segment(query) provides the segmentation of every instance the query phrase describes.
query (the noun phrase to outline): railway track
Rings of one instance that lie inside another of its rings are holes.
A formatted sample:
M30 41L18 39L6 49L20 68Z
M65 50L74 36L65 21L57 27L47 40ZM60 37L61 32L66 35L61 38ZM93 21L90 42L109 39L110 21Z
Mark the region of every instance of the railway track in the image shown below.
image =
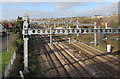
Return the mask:
M102 59L103 57L103 61L108 60L109 63L107 64L111 63L109 64L113 64L110 66L112 67L116 70L118 70L118 67L117 67L119 59L118 58L114 58L115 56L108 54L110 53L106 54L108 53L105 54L101 52L87 46L82 43L78 42L80 43L76 43L76 45L80 46L80 47L85 49L93 53L95 57L96 56L101 56Z
M73 46L76 44L77 46L80 46L80 48L84 48L86 51L94 52L94 54L95 56L106 56L103 58L109 60L109 62L113 63L114 65L120 65L118 64L118 61L120 61L119 58L113 55L111 53L106 53L91 47L83 43L80 42L74 43L72 44ZM116 68L116 70L119 70ZM58 36L57 36L58 37ZM61 39L61 38L60 39ZM74 44L74 45L73 44ZM93 54L92 55L93 55ZM113 60L114 60L114 61Z
M47 53L44 53L45 56L48 62L52 62L48 64L50 65L48 66L50 66L48 70L47 68L47 72L49 72L51 69L53 73L54 72L56 72L52 70L54 69L55 69L57 73L56 76L58 76L61 77L59 76L64 77L81 77L82 74L84 74L80 72L76 66L78 65L73 65L74 62L76 62L74 59L68 56L65 56L68 54L65 54L61 53L65 51L59 52L61 51L56 48L53 48L55 47L48 44L44 45L46 44L43 44L42 40L41 42L41 37L39 43L41 44L44 51L45 52ZM49 77L50 75L51 74L46 75ZM55 78L55 75L51 75L54 76ZM55 51L56 49L56 53ZM50 52L47 52L48 51Z
M102 53L100 52L91 48L88 49L84 44L78 43L67 44L66 42L59 43L57 44L49 45L49 40L48 35L40 36L42 35L37 35L38 40L35 41L38 46L41 50L39 51L42 51L40 55L41 59L44 64L42 67L43 67L43 71L46 72L45 76L48 77L92 77L90 78L97 77L114 77L118 78L118 75L116 71L117 70L116 65L119 65L115 63L112 64L113 61L112 60L116 61L119 60L115 57L110 55L108 55L105 57L99 57L99 53L100 54ZM75 51L81 51L77 53L80 55L79 56L75 56ZM58 39L61 40L61 38ZM110 58L112 59L109 59Z
M75 60L66 54L65 54L65 51L60 51L60 50L58 50L58 48L55 47L55 46L52 46L48 44L48 45L46 45L46 47L48 49L48 46L50 48L49 51L52 51L54 55L54 57L56 57L57 59L61 64L62 67L64 67L65 66L64 70L67 72L67 74L70 74L69 77L80 77L84 73L82 73L77 69L76 65L73 65L73 63L75 63ZM63 73L62 71L61 73ZM55 50L53 51L53 50ZM55 52L54 52L55 51ZM69 73L68 72L69 72Z
M105 63L100 60L96 57L94 58L90 57L91 55L85 51L81 50L78 49L80 48L78 48L74 46L72 48L74 47L75 51L76 49L82 52L79 53L81 57L78 57L74 56L80 60L78 61L81 61L87 65L85 66L88 66L94 70L94 72L90 72L94 75L97 76L108 76L106 77L112 76L117 77L118 75L117 71L116 73L114 69L114 72L113 69L110 67L108 67L110 66L105 64L106 62ZM75 54L73 50L70 49L71 48L68 49L66 45L66 49L67 49L72 52L73 51L73 55L72 53L73 56ZM63 44L63 46L64 46L64 45ZM70 46L70 45L69 44L69 46ZM96 74L96 72L97 72L97 73Z
M109 67L108 70L106 71L110 71L109 68L110 68L112 73L116 73L115 74L117 77L120 71L119 70L119 63L118 63L120 60L115 56L105 53L105 54L102 52L96 49L94 49L91 47L86 45L86 44L79 42L80 43L76 42L78 43L68 44L70 45L66 44L68 48L69 47L73 47L68 49L74 49L72 48L76 49L73 51L77 51L76 50L85 52L82 54L84 55L80 55L83 56L88 57L83 60L86 60L91 59L91 61L93 57L95 59L93 61L97 63L97 62L101 62L107 66L105 67ZM81 49L79 50L77 49ZM95 60L96 58L96 62Z
M118 59L115 57L111 55L105 55L104 57L104 55L100 57L99 56L101 55L99 55L101 52L95 49L89 47L80 43L77 43L73 44L68 44L70 45L66 44L67 46L65 47L72 47L70 48L69 49L69 50L74 48L74 51L73 52L77 50L79 51L83 51L81 53L83 54L80 56L85 57L87 57L85 59L81 58L83 59L78 59L82 61L89 60L91 61L92 60L92 63L97 64L101 64L97 62L100 62L106 65L106 66L102 68L104 68L108 67L109 68L105 71L103 72L110 71L109 69L111 69L112 74L115 73L114 76L116 75L117 77L119 73L118 65L117 62L118 64ZM65 45L64 43L63 48ZM95 59L92 59L93 57ZM96 66L99 67L99 66L100 65ZM79 58L81 57L76 57ZM72 52L71 50L70 52ZM95 62L97 63L94 63Z
M104 62L104 64L106 64L106 67L109 67L110 66L112 68L115 69L115 71L111 70L112 73L115 73L117 77L119 73L119 69L118 69L119 64L118 64L119 59L117 57L113 56L114 55L104 54L103 52L100 51L95 49L94 49L86 45L83 43L83 44L76 43L78 48L76 48L76 46L72 44L72 48L69 48L69 49L75 48L76 51L76 50L81 48L81 50L85 50L84 52L87 51L87 52L90 52L88 54L86 54L86 56L85 56L85 54L84 55L85 57L88 57L86 59L91 59L91 58L94 58L94 59L97 58L97 60L101 60L97 62L101 62L102 61L102 64ZM67 44L68 47L71 46L71 45L69 45ZM97 63L96 61L92 60ZM107 71L109 71L108 69ZM82 46L82 47L79 46ZM101 56L101 57L98 57ZM107 60L107 63L106 60ZM85 47L83 48L83 47ZM86 49L88 49L86 50ZM84 44L84 45L83 45ZM88 55L89 54L89 55ZM82 55L83 56L83 55ZM88 55L88 56L87 56ZM91 55L92 55L92 56ZM90 57L91 56L91 57ZM98 63L99 64L99 63ZM109 69L109 68L108 68Z

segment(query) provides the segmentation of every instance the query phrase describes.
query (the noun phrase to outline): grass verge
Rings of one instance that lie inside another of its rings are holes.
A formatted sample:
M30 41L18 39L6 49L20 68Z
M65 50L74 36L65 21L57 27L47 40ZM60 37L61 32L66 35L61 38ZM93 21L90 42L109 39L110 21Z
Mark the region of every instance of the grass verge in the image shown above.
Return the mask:
M23 42L19 40L22 40L20 39L19 39L19 35L17 34L12 33L9 37L8 44L7 48L8 46L8 50L6 50L1 53L0 54L0 63L2 66L2 72L3 74L5 70L10 61L12 56L15 50L16 51L18 49L19 43Z

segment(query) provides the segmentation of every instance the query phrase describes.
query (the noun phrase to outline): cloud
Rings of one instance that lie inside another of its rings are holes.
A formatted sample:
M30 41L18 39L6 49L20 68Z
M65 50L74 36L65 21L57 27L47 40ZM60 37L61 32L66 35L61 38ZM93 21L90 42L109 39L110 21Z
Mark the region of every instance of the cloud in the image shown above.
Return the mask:
M116 13L117 15L118 11L118 2L113 2L108 5L98 5L97 8L96 8L92 10L97 12L95 13L112 13L112 14Z
M117 13L118 11L118 3L116 2L112 2L106 5L103 5L102 3L93 8L86 10L76 10L72 9L72 10L69 8L75 7L81 5L83 5L83 3L77 3L77 5L74 1L73 3L73 5L71 1L71 3L60 3L62 4L58 3L53 3L54 7L58 5L55 4L58 4L59 6L55 8L57 9L50 11L45 10L41 10L29 9L30 10L26 9L22 9L14 8L11 9L3 8L2 13L3 11L2 19L6 20L9 19L15 19L19 16L22 16L23 18L24 13L28 13L30 17L31 18L33 19L38 18L36 19L43 18L51 18L60 17L64 17L79 16L87 16L100 15L104 15L108 13ZM35 6L37 7L36 5L32 5L35 7ZM98 4L97 2L96 4Z
M55 2L54 5L56 8L57 9L67 9L71 8L75 6L78 6L86 3L84 2L85 3L81 2Z

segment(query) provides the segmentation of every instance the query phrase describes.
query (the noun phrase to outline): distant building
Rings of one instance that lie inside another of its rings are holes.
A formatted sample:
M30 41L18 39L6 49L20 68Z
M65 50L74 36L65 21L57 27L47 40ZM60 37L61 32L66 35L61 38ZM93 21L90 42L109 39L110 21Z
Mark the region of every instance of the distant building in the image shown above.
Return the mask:
M110 15L106 15L107 17L118 16L117 14L108 14Z
M95 15L90 17L93 19L96 18L103 18L103 16L101 15Z
M8 28L13 28L13 25L10 23L6 24L8 25Z

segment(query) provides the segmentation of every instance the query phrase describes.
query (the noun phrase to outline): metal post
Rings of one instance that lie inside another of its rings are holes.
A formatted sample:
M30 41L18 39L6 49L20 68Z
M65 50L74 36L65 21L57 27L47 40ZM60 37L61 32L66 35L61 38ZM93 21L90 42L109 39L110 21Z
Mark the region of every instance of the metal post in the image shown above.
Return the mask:
M96 47L97 43L97 35L98 34L94 33L94 44ZM96 22L94 22L94 29L98 28L96 26Z
M52 29L51 27L50 34L50 45L52 45Z
M98 36L98 40L99 42L98 42L100 45L100 30L99 31ZM100 26L98 28L100 29Z
M105 28L107 29L107 21L105 24Z
M24 38L24 70L27 71L28 69L28 38Z
M19 71L20 75L22 79L25 79L23 74L22 71Z
M77 30L78 28L78 19L77 21ZM79 33L77 33L77 38L79 35Z
M106 26L108 26L106 21L105 25L105 29L109 28ZM106 35L106 39L108 39L107 34L104 35Z
M28 22L27 21L28 17L25 15L24 17L23 30L25 30L27 31L24 31L23 35L24 45L24 69L23 73L26 74L29 72L28 69L28 38L29 40L28 36L28 32L27 34L28 28Z

